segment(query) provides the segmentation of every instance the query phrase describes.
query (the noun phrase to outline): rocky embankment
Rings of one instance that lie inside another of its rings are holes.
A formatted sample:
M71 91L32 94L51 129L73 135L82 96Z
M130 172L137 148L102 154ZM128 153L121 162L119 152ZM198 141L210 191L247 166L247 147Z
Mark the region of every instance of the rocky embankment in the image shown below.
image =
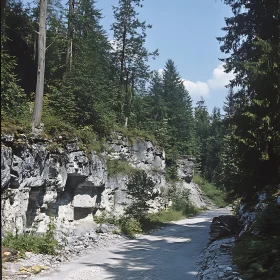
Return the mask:
M201 271L199 274L199 279L202 280L242 280L239 273L237 267L233 263L231 252L231 248L235 245L235 237L227 237L211 242L205 249L203 253L203 261L201 265Z
M86 254L125 240L123 236L114 233L115 229L104 226L96 233L97 225L92 218L104 212L117 216L122 214L126 206L131 202L127 194L126 186L130 176L124 172L111 172L109 167L111 162L124 164L133 169L142 169L156 182L154 191L159 195L151 203L155 212L170 205L169 194L170 185L165 181L165 151L154 145L149 139L135 138L131 140L119 133L113 133L106 143L106 151L99 153L84 148L79 139L68 139L61 137L51 140L23 135L1 135L1 237L5 236L9 231L13 234L27 232L35 228L39 232L45 232L52 219L57 229L56 235L60 243L67 246L56 256L38 255L28 252L26 258L13 262L5 262L3 269L6 279L23 279L28 276L48 268L54 267L67 260L81 255ZM194 164L190 158L186 157L180 159L178 163L178 176L181 180L176 187L188 189L190 201L198 208L210 208L214 205L206 198L198 186L192 182ZM9 258L11 253L3 251L2 255Z
M72 260L104 249L123 242L127 240L127 237L114 233L114 226L102 225L102 233L96 233L96 229L84 229L74 230L67 232L67 237L65 237L65 233L58 232L57 237L61 244L66 245L61 251L58 251L57 255L35 254L27 251L23 257L16 257L16 261L12 259L4 262L2 266L2 280L20 280L35 277L40 273L40 276L53 271L62 264Z
M128 165L132 168L145 170L156 184L154 191L159 195L151 203L155 211L169 206L169 185L165 179L165 151L155 146L149 139L143 140L136 138L131 140L119 133L114 133L106 142L107 149L102 153L80 148L81 144L78 139L69 140L62 137L52 140L30 137L23 135L2 135L1 144L1 209L2 235L7 232L22 232L35 225L40 233L45 231L52 215L55 219L56 225L67 230L80 225L82 221L92 221L92 215L98 215L103 211L117 215L122 214L124 209L130 202L126 190L129 174L121 173L110 173L108 166L109 161ZM178 174L181 179L181 187L189 189L191 202L199 208L212 205L204 196L198 186L191 182L194 164L188 157L180 160Z
M237 268L233 263L232 257L231 250L235 243L235 236L239 231L239 227L238 220L236 216L226 215L214 217L211 224L210 229L210 242L203 252L202 258L203 260L201 264L201 271L199 275L200 280L243 280L238 276L240 275Z
M237 267L233 264L232 253L232 249L238 239L242 239L243 235L249 234L256 237L260 235L265 231L267 233L278 230L273 225L275 217L279 211L280 203L280 185L276 186L269 186L264 190L256 194L256 198L252 201L247 202L238 202L236 216L221 216L213 218L213 219L210 229L210 242L203 252L202 257L203 261L201 263L199 276L201 280L241 280ZM256 226L262 224L261 219L263 223L262 227L267 223L267 227L263 228ZM263 215L268 208L270 214ZM273 264L272 257L269 264ZM276 247L271 249L275 251Z

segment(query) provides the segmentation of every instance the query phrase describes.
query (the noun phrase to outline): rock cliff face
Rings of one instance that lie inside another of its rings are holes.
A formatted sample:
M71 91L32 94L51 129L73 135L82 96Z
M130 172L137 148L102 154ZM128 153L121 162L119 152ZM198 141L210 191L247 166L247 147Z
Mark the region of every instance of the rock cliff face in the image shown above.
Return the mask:
M71 141L61 138L54 141L28 137L21 135L16 137L9 135L2 135L1 156L1 176L2 200L1 207L2 233L8 231L13 232L17 230L21 232L35 224L40 232L45 230L51 216L55 217L57 223L64 226L72 225L82 220L92 221L92 214L98 214L102 209L117 215L122 213L125 206L129 204L130 200L126 192L126 184L129 178L124 174L108 175L107 160L114 159L124 161L132 167L145 170L153 179L156 183L156 191L161 194L153 203L154 210L167 206L168 200L164 194L168 192L168 185L165 179L165 152L147 140L134 139L132 143L120 133L113 133L107 144L109 152L98 154L94 151L86 152L79 148L77 138ZM179 163L178 175L184 180L185 187L190 188L190 183L193 171L193 165L191 161L186 160ZM201 203L193 202L200 208Z

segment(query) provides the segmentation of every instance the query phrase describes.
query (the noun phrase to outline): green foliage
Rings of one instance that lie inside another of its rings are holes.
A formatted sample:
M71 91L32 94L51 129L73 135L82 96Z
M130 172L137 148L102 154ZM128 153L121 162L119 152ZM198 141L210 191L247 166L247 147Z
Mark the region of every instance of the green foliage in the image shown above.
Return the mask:
M128 163L119 159L112 159L108 157L107 156L107 161L106 159L107 165L108 175L111 176L119 174L132 174L135 170L135 168L134 168Z
M12 248L17 250L23 255L27 251L39 254L56 254L57 249L61 249L59 244L55 238L55 234L54 232L56 228L53 220L51 219L48 226L46 233L40 234L36 233L34 229L29 233L18 234L18 231L14 236L12 233L8 233L7 236L2 239L2 246Z
M241 270L243 278L248 280L263 279L263 280L268 279L274 280L278 279L280 271L280 238L278 234L278 236L266 237L260 236L246 235L241 238L241 240L237 241L235 246L233 249L233 257L234 261L238 266Z
M135 238L135 235L143 232L142 231L142 230L140 222L137 219L133 218L121 217L118 222L118 226L119 225L122 232L128 236L132 238Z
M280 79L279 67L280 63L279 24L277 20L279 16L279 1L255 1L251 3L239 0L228 0L224 2L232 8L233 16L225 19L227 25L222 29L227 33L222 37L218 38L223 52L231 55L222 60L225 64L226 72L234 71L235 77L230 83L231 88L237 88L229 93L228 100L225 109L226 114L225 119L227 134L225 139L222 166L222 184L236 196L246 193L248 198L252 198L257 191L263 188L268 184L279 182L280 176L279 170L280 160L280 152L279 148L280 138L280 116L279 112L280 102L280 93L279 89Z
M259 235L267 235L271 236L276 235L280 235L280 219L279 221L280 213L280 207L276 207L275 203L270 202L268 205L264 210L262 210L260 214L258 214L255 224L254 223L253 227L255 231L259 232Z
M94 222L101 225L105 223L106 222L110 223L108 220L108 218L105 212L104 211L101 215L97 216L93 216L93 218ZM116 223L111 223L114 224Z
M149 140L154 143L153 144L157 145L158 143L157 139L155 137L151 132L147 131L132 127L127 127L116 125L114 127L114 131L116 131L121 133L125 136L128 137L129 142L132 144L134 144L137 139L138 138L142 140Z
M276 200L279 194L279 186L277 184L268 186L265 191L266 193L266 197L262 204L260 203L256 212L256 219L247 232L237 240L235 247L233 249L233 255L235 263L237 264L244 276L244 279L264 279L278 279L280 271L280 223L279 219L280 213L280 207L276 205ZM251 202L247 207L253 206L254 212L256 207L255 202Z
M175 156L173 154L171 158L169 158L169 156L167 153L166 162L166 170L165 177L168 182L173 183L177 182L178 181L177 166L177 160L176 155L174 159L173 157Z
M206 196L218 207L224 207L228 204L227 201L227 196L225 190L221 188L217 188L214 184L206 182L200 175L196 174L195 173L193 180L193 182L199 185Z
M127 184L127 193L131 196L132 202L125 210L125 214L137 220L140 220L147 215L152 206L149 205L149 201L157 197L158 194L154 192L155 182L149 177L145 171L141 170L136 170L132 175L130 179Z
M189 190L179 186L177 187L175 187L172 197L172 209L173 209L184 214L184 216L191 216L198 213L199 211L199 209L193 205L191 203L189 200Z
M25 108L25 103L26 101L23 89L19 85L19 81L16 76L14 72L16 65L15 58L11 56L5 51L1 44L1 112L6 113L14 117L20 118ZM3 37L2 40L6 40Z

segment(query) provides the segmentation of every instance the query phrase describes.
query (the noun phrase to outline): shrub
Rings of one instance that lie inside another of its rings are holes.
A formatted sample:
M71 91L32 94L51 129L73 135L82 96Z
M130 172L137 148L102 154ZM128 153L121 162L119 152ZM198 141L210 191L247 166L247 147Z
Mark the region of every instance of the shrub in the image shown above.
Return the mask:
M142 231L141 225L139 221L133 218L121 217L118 222L118 226L119 225L122 232L128 236L132 238L135 238L135 236L137 233L141 233Z
M245 235L236 243L233 249L233 257L234 261L239 267L244 278L250 280L261 279L265 280L267 279L274 280L279 279L280 269L280 236L273 236L267 237L259 236Z
M58 242L55 238L55 234L54 231L56 227L55 226L53 219L51 219L48 226L46 233L40 234L36 233L36 230L34 229L29 233L18 234L18 231L14 236L12 233L8 233L7 236L2 239L2 246L3 246L15 249L23 256L24 253L28 251L39 254L56 254L56 250L61 249L61 247Z
M141 170L136 170L127 184L127 193L131 196L132 202L126 209L125 212L128 216L139 220L147 215L151 207L148 202L156 197L157 197L158 193L154 193L155 182L149 177L145 171Z
M185 216L191 216L197 214L199 211L199 209L193 205L192 204L189 200L189 190L182 187L174 187L174 189L172 197L172 209L173 209L180 212Z
M126 162L118 159L112 159L108 157L107 158L107 168L109 176L110 176L118 174L130 174L135 171L135 168L134 168Z
M226 200L226 193L224 189L220 188L218 188L213 184L206 182L200 175L196 174L195 174L193 178L193 182L200 186L205 195L217 206L220 207L224 207L228 204Z

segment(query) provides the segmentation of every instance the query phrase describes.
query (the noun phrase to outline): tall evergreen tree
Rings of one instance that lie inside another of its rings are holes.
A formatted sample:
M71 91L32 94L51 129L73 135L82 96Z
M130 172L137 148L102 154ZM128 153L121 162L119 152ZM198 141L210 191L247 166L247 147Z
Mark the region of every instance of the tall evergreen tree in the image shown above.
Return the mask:
M190 96L188 92L185 88L182 80L179 74L173 61L169 59L166 64L165 68L163 72L163 99L165 104L166 116L168 120L168 129L167 142L166 144L168 149L176 149L178 153L182 155L190 153L192 149L193 122L192 111L192 104Z
M201 97L202 98L198 101L197 101L194 114L195 118L195 137L196 143L195 150L195 154L199 163L199 168L203 176L206 172L207 166L206 168L207 154L207 148L206 143L209 135L210 129L210 117L206 106L205 105L205 100Z
M231 83L232 87L239 86L233 97L234 107L234 112L230 119L232 129L234 150L234 162L240 174L240 179L228 186L234 189L236 193L243 193L252 194L257 190L270 183L280 181L280 92L279 88L280 80L280 25L279 21L280 5L279 0L265 1L253 0L249 1L235 0L228 0L224 2L232 8L233 16L226 19L225 36L217 39L222 43L221 50L226 53L230 53L229 57L223 60L226 66L226 71L235 71L235 78Z
M116 64L117 64L120 70L120 85L125 89L126 94L124 102L125 124L126 127L131 111L131 105L134 91L137 90L142 83L148 80L150 73L148 62L150 56L154 57L159 54L157 50L151 53L145 48L146 30L152 27L144 22L140 22L137 17L139 12L135 11L137 7L142 7L141 0L119 0L119 4L117 7L113 7L115 20L114 24L111 26L114 33L115 55Z

